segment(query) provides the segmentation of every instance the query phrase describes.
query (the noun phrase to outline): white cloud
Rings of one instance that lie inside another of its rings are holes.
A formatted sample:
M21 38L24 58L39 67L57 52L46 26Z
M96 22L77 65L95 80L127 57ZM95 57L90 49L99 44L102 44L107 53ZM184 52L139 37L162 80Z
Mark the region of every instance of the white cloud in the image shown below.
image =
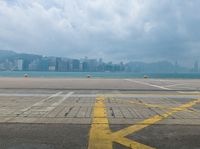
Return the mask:
M196 0L191 1L185 0L147 0L97 0L53 0L49 1L43 0L0 0L0 49L14 50L24 52L71 57L78 57L86 55L94 57L99 57L103 56L107 59L119 60L137 60L174 59L184 59L189 56L192 57L193 53L200 55L199 49L200 33L198 27L200 23L199 8L200 1Z

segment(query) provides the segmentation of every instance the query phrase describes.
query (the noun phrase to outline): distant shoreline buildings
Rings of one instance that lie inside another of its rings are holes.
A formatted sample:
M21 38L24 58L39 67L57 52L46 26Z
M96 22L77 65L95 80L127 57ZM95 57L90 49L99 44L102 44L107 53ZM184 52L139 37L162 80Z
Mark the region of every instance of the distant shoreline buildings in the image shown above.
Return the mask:
M115 64L111 62L104 62L103 59L90 59L87 57L79 59L75 59L56 57L44 57L39 55L27 54L20 54L10 51L4 51L0 50L0 71L39 71L62 72L125 72L144 73L148 72L159 73L168 73L191 72L199 72L199 68L198 61L195 61L194 66L194 67L190 69L185 67L179 66L178 61L173 64L167 61L163 61L151 63L137 62L132 62L124 63L122 62Z
M42 57L38 56L37 58L30 58L29 60L30 55L27 55L27 58L26 56L13 58L7 58L4 60L0 62L0 70L4 70L21 71L46 71L65 72L103 72L107 71L114 72L120 72L125 71L125 66L122 62L118 64L113 64L112 62L104 63L102 59L96 60L98 59L88 59L87 57L80 59L73 59L57 57Z

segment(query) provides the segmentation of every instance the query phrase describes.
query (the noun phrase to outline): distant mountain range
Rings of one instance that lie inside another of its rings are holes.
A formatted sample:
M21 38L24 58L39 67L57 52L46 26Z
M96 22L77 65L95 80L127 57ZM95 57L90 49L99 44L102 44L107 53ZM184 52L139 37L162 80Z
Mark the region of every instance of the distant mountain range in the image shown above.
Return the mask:
M12 51L2 50L0 50L0 61L3 61L7 59L10 60L18 59L31 60L38 58L40 58L43 56L32 54L18 53Z
M0 50L0 59L2 59L14 56L15 54L16 56L16 53L12 51Z
M159 61L157 62L150 63L138 62L130 62L126 64L128 69L128 71L138 73L143 72L158 73L175 72L187 72L188 70L188 69L179 65L175 65L167 61Z

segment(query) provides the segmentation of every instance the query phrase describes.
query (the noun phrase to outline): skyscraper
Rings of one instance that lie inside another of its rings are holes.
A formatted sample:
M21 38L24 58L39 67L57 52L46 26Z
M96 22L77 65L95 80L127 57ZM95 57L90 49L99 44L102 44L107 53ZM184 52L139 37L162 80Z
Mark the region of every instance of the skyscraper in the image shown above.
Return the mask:
M23 60L22 59L18 59L17 62L17 70L22 71L23 69Z
M194 72L198 72L199 70L199 66L198 61L195 61L194 66Z

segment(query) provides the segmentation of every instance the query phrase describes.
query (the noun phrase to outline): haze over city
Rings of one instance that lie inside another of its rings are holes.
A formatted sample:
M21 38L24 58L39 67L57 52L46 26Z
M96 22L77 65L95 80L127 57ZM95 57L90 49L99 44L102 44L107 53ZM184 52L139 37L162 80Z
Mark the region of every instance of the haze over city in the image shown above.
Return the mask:
M32 53L42 55L80 58L86 56L93 58L102 58L107 61L112 61L116 62L125 61L139 61L149 62L167 60L173 62L177 61L181 64L192 67L195 61L200 60L200 36L199 25L200 21L199 10L200 0L194 0L190 1L186 0L147 0L149 1L141 0L108 0L72 0L54 0L50 1L42 0L2 0L0 3L0 50L11 50L22 53Z
M200 0L0 0L0 149L126 149L200 149L200 14Z

